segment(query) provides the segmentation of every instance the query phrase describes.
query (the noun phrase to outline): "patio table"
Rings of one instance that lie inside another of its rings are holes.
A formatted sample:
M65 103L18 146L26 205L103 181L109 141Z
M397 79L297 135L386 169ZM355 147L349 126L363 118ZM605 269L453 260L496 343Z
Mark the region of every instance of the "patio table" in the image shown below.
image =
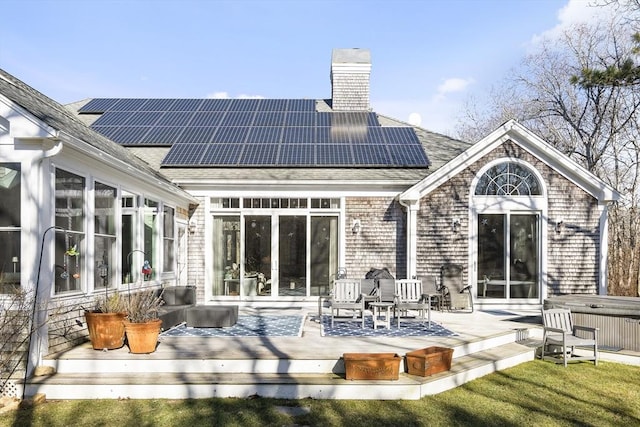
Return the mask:
M378 324L389 329L391 328L391 308L394 307L394 304L389 302L372 302L369 304L372 309L373 315L373 328L377 330ZM383 314L383 309L385 311Z

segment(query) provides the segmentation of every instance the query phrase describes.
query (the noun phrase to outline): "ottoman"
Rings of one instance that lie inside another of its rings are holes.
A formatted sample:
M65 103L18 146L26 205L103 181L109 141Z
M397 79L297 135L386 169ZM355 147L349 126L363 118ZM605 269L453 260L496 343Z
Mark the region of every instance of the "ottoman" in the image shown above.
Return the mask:
M210 328L227 327L233 326L237 323L238 315L238 306L236 305L228 306L196 306L185 309L186 315L186 323L187 327L206 327Z

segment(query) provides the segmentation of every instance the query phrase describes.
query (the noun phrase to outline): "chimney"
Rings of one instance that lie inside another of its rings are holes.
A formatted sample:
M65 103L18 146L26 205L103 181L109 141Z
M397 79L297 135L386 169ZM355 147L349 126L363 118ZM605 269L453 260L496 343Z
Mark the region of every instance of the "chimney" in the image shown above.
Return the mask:
M371 64L370 50L366 49L351 48L349 49L334 49L332 53L331 78L332 90L332 107L334 111L369 111L369 87Z

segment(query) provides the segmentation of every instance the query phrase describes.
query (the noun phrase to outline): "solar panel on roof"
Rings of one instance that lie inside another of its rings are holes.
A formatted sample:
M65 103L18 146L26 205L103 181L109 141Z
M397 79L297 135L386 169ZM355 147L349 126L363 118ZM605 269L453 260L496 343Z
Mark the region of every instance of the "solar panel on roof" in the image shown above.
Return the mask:
M151 128L150 126L128 126L124 127L121 127L114 133L110 139L121 144L140 144L144 136L148 133Z
M420 144L420 142L413 128L407 127L380 127L381 130L387 143L393 145Z
M139 111L165 111L170 110L172 105L176 102L176 99L149 99L140 107Z
M171 111L163 113L155 124L155 126L186 126L187 124L191 124L192 117L193 117L198 113L191 112Z
M288 111L309 112L314 112L316 108L316 104L315 100L305 99L291 99L288 103Z
M354 159L354 163L358 165L389 165L391 159L389 153L384 145L374 145L356 144L352 146Z
M201 163L201 160L207 148L207 144L200 144L195 143L191 144L177 144L171 147L171 148L163 160L162 164L177 166L178 165L197 165Z
M282 143L313 143L315 136L315 132L313 127L285 127L283 130Z
M108 110L112 106L117 103L119 99L115 98L96 98L98 99L93 99L86 104L77 111L80 113L102 113Z
M140 109L144 103L148 101L148 99L128 99L124 98L120 100L112 106L108 111L136 111Z
M323 112L319 112L315 114L315 125L321 127L327 127L331 126L331 114L333 113Z
M251 127L247 135L246 142L252 144L275 143L279 143L281 140L282 131L282 127L266 127L268 126L257 127L253 126L255 127Z
M140 144L153 144L162 145L169 144L167 145L173 144L177 142L178 138L185 128L186 127L154 127L141 139Z
M253 119L255 112L236 112L228 111L224 116L221 121L220 126L248 126L252 125Z
M314 141L319 144L330 144L331 142L331 128L329 127L317 127L316 126L315 131Z
M311 165L315 164L315 144L281 144L277 163L281 165Z
M173 104L166 110L171 111L177 111L190 112L197 111L199 106L203 103L203 99L176 99L174 104Z
M216 132L211 141L215 143L243 143L250 128L248 127L218 127Z
M391 164L398 166L415 166L417 165L428 166L428 160L421 145L388 145L391 156Z
M92 125L97 127L102 126L121 126L125 125L132 115L130 112L125 112L117 111L115 112L106 112L99 117Z
M314 126L316 121L316 113L308 112L290 111L286 113L286 117L284 123L285 126Z
M205 112L197 112L193 113L190 124L192 126L219 126L225 113L223 112L217 112L207 111Z
M234 165L238 164L240 155L241 155L245 146L242 144L215 143L217 144L207 144L208 148L202 160L202 165Z
M344 144L318 144L316 147L316 165L349 165L353 164L350 145Z
M287 111L289 102L289 100L285 99L264 99L261 105L263 111Z
M257 110L263 99L233 99L229 108L229 111L237 111L252 112Z
M160 118L164 113L162 112L136 112L132 113L129 113L130 117L126 122L128 126L151 126L155 124ZM113 114L112 112L108 114Z
M198 111L227 111L231 103L231 99L204 99L202 103L198 107Z
M181 134L176 142L181 144L184 143L205 143L209 142L212 138L217 129L216 127L194 127L190 126L185 128Z
M200 165L255 165L274 166L279 165L420 167L428 166L429 161L412 127L381 127L374 112L315 112L315 100L273 99L129 99L108 98L91 100L80 111L88 112L106 110L91 127L111 139L125 145L147 145L197 144L209 147L200 160ZM178 159L184 162L186 154Z
M285 119L285 112L278 112L258 111L255 115L253 122L253 126L283 126Z
M279 144L249 144L245 146L240 159L240 163L244 165L275 165L279 148Z

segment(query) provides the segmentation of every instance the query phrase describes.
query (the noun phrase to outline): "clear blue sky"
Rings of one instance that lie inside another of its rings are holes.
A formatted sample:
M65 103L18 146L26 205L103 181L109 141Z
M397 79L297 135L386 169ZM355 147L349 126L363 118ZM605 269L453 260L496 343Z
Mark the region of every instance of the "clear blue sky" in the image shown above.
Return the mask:
M536 38L572 20L588 8L589 0L386 0L229 1L217 0L154 1L150 0L5 0L0 3L0 67L61 104L94 97L222 97L257 96L269 98L329 98L331 93L329 74L332 48L369 48L372 56L371 103L374 111L407 121L411 113L420 114L422 127L449 134L467 96L481 97L522 59Z

